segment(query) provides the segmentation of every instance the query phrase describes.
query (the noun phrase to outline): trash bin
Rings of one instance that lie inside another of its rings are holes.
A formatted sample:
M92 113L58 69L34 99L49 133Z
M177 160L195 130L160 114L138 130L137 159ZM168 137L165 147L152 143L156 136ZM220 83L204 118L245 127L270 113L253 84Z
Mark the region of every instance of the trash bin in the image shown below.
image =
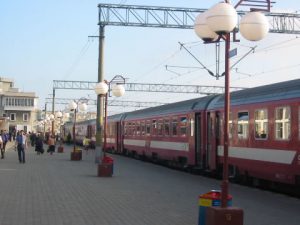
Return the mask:
M113 162L114 162L112 157L106 156L105 155L102 159L101 164L98 164L98 176L101 177L111 177L113 174Z
M200 194L198 203L199 205L199 212L198 225L205 225L206 217L206 211L207 207L216 206L221 206L221 191L217 190L213 190L209 192L201 195ZM227 200L227 204L228 206L232 206L232 196L230 195L228 195Z

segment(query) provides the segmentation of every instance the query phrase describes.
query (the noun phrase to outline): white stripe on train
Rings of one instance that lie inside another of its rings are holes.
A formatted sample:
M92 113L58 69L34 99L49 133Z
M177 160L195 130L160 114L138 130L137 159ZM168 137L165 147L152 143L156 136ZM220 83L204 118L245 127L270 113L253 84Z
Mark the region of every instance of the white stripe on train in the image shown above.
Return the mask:
M234 147L229 147L229 157L235 158L239 158L243 159L270 162L286 164L292 164L293 159L294 159L297 152L296 151L288 150L268 149L256 148ZM218 156L223 156L224 152L223 146L218 146Z
M287 164L291 164L294 159L297 152L296 151L288 150L268 149L256 148L234 147L229 147L229 157L250 160L254 160L261 161L278 163ZM150 148L165 149L169 150L184 151L189 151L189 143L181 142L177 142L155 141L151 141ZM124 142L125 145L129 145L142 147L146 147L146 140L139 140L125 139ZM223 156L223 146L218 146L218 156Z

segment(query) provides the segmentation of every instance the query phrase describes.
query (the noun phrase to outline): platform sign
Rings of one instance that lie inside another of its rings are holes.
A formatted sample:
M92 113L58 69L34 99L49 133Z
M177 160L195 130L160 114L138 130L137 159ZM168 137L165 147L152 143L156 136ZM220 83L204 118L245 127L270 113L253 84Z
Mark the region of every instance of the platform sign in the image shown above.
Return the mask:
M230 50L229 54L229 58L233 57L237 55L237 48L233 48L235 49Z

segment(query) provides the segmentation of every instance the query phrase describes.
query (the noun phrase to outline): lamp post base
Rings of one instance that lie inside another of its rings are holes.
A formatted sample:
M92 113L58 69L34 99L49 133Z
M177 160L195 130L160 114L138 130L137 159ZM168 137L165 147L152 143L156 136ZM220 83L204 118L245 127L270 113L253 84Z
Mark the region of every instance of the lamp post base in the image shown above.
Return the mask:
M71 152L71 161L78 161L82 160L82 150L78 150Z
M97 176L100 177L112 177L113 173L113 164L111 163L107 164L109 163L101 163L103 164L98 164L98 172Z
M64 151L64 147L63 146L59 146L58 149L58 153L63 153Z
M206 210L206 225L243 225L243 210L239 208L235 207L229 207L225 208L217 207L208 207Z

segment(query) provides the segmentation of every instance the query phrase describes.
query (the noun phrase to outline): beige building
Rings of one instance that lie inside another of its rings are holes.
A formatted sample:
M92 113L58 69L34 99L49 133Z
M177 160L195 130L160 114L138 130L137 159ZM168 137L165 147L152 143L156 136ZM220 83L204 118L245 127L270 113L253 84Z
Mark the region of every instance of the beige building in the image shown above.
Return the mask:
M23 130L27 132L32 131L36 131L37 121L37 113L38 111L37 106L37 102L38 98L36 96L34 92L23 92L19 91L19 89L14 87L14 79L0 77L0 130L6 130L10 132L19 130Z

